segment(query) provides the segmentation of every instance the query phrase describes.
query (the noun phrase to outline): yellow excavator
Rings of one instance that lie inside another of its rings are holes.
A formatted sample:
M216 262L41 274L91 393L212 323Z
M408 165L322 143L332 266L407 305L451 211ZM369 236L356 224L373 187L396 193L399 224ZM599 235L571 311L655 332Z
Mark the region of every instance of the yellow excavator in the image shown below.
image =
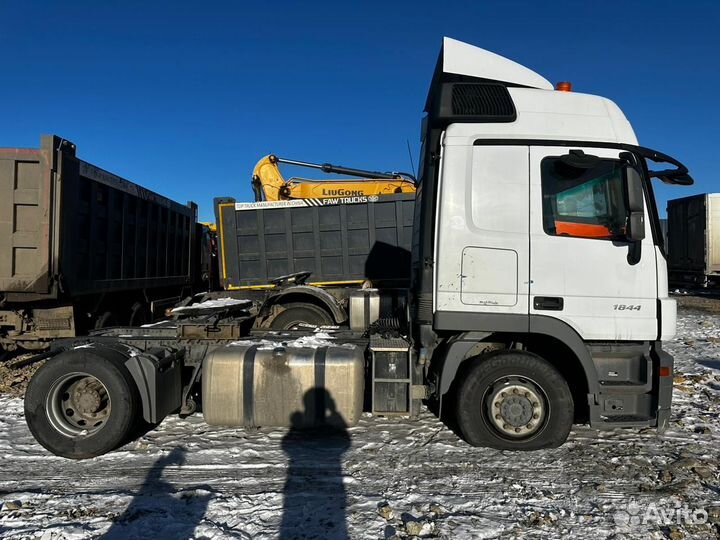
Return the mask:
M281 158L271 154L261 159L256 165L253 172L252 183L256 201L274 201L298 199L367 196L376 196L400 193L412 193L416 191L416 180L411 174L397 172L385 173L335 166L329 163L317 164ZM281 163L283 164L317 169L329 174L349 175L356 178L342 178L330 180L318 180L293 177L286 181L279 169Z

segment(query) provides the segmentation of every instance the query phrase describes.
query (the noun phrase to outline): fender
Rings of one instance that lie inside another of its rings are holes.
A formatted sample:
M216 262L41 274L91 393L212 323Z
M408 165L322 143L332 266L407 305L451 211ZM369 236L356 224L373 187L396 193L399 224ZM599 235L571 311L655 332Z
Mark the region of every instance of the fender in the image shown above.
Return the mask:
M589 394L594 394L600 391L599 379L595 363L592 358L590 351L581 337L573 327L563 321L552 317L541 315L530 315L530 333L549 336L554 338L566 345L573 353L580 363L586 378Z
M550 336L565 344L573 353L580 363L587 381L589 395L599 392L598 374L589 350L578 333L569 325L561 320L546 316L534 315L527 316L502 314L501 315L461 313L457 318L453 312L436 313L434 326L442 328L450 324L466 332L449 344L444 356L444 361L440 370L438 396L442 397L449 390L461 364L472 347L495 332L508 332L516 335L531 334Z
M150 424L159 423L164 417L180 408L182 396L182 383L181 376L185 349L174 351L162 348L144 352L122 342L94 341L87 339L67 340L53 344L51 351L47 354L53 356L61 354L81 354L99 357L113 363L121 370L127 370L135 385L141 406L143 419Z
M438 396L442 396L448 392L454 380L460 365L466 358L469 351L479 342L492 335L490 332L469 332L462 335L456 340L448 344L444 357L444 361L439 376Z
M160 351L157 355L147 352L130 356L124 363L125 368L129 371L137 387L142 404L143 419L150 424L158 423L169 414L178 410L182 403L182 382L181 377L184 353L184 348L179 351L170 354L167 350Z
M283 303L283 299L288 300L290 296L294 296L293 301L297 300L302 301L302 296L309 296L314 298L327 308L337 323L345 322L348 318L348 314L335 297L322 288L309 285L295 285L281 290L266 299L260 311L262 313L267 313L272 306Z

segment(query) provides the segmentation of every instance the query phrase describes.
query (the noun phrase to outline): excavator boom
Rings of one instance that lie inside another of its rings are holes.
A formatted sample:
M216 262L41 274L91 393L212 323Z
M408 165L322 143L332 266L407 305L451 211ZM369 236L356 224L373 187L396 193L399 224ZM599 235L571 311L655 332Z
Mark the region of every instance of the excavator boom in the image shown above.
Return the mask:
M386 195L398 193L414 193L416 189L414 177L404 173L385 173L335 166L331 164L317 164L280 158L274 155L268 155L257 163L253 172L252 183L256 201L272 201L296 199ZM329 180L320 180L297 178L285 179L279 169L279 163L322 170L323 172L350 175L358 178L345 178Z

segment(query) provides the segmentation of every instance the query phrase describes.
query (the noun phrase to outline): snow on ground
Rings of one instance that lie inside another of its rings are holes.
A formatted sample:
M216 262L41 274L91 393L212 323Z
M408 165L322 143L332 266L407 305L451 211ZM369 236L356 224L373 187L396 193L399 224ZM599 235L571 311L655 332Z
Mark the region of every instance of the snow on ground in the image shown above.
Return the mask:
M681 313L677 338L667 347L676 359L677 371L673 420L669 430L660 437L652 430L599 432L578 426L562 448L530 453L516 453L469 447L426 411L419 421L363 417L359 426L323 438L279 430L249 431L208 427L200 417L166 419L159 428L114 453L80 463L51 456L35 443L24 424L21 399L0 395L0 537L10 539L41 538L46 539L125 538L178 539L351 538L364 539L420 537L461 539L468 538L717 538L720 533L720 490L718 460L720 452L720 330L717 315ZM677 524L677 508L708 512L708 524ZM663 518L673 518L672 525L657 524Z

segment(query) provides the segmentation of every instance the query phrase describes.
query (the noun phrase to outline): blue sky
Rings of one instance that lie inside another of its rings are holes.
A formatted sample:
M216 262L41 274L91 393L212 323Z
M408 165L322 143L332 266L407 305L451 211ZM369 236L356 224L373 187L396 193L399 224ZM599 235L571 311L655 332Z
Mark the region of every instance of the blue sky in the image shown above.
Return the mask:
M540 2L536 1L334 2L168 2L102 1L53 2L0 0L0 47L2 51L0 146L37 147L41 133L56 133L76 143L80 157L177 200L199 202L203 219L212 219L212 197L225 195L251 201L250 176L254 163L268 152L296 159L383 170L410 170L406 141L410 140L415 160L424 99L443 35L469 42L525 64L552 81L571 80L576 91L603 95L617 102L633 124L641 143L673 155L688 165L697 182L690 188L660 186L657 194L662 215L668 198L720 190L712 164L720 138L720 116L717 98L720 79L720 1Z

